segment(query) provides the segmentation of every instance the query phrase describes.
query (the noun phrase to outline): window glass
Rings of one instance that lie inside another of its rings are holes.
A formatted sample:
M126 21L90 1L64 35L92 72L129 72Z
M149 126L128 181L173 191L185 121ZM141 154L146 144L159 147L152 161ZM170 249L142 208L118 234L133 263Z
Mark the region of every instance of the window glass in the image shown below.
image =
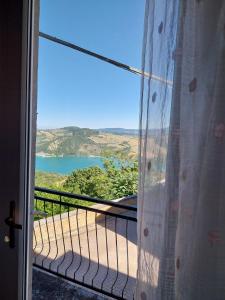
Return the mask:
M93 128L111 127L138 128L140 83L140 76L134 74L94 58L46 40L42 39L39 46L39 68L38 91L38 128L57 128L65 126L75 126Z
M68 1L56 0L52 1L46 0L41 0L40 27L40 31L49 34L76 44L80 46L134 67L141 68L141 56L143 31L144 13L144 6L145 0L66 0Z

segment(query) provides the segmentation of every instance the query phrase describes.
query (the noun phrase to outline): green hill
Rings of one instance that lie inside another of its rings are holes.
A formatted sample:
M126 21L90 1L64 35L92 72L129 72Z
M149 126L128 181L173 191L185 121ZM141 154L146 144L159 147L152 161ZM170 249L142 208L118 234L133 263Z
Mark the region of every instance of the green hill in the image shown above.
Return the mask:
M97 130L86 128L82 128L70 126L71 127L67 127L56 129L37 130L36 149L37 155L50 156L75 155L94 156L115 156L123 158L137 158L138 148L138 138L137 131L135 130L116 128L101 129ZM151 129L149 135L149 141L148 141L150 148L149 157L154 157L156 149L160 152L162 157L165 157L166 153L168 134L168 129L161 135L159 135L159 129Z
M71 127L66 127L62 128L56 129L37 130L36 151L37 155L83 155L97 155L104 156L117 155L131 158L135 158L137 156L138 144L138 137L135 135L128 135L108 132L104 132L99 130L95 130L87 128Z

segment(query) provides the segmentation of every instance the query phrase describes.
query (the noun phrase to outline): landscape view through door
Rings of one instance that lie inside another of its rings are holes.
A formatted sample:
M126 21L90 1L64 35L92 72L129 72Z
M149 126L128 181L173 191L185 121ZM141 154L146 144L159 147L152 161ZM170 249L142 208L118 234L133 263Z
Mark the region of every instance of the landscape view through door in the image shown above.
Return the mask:
M68 291L61 289L59 278L64 279L90 289L92 293L96 292L119 299L133 299L137 267L136 225L138 170L137 154L138 150L138 134L139 100L141 76L141 54L144 18L144 0L127 1L68 1L66 6L63 1L42 1L40 2L38 84L35 187L34 208L33 249L34 278L33 283L33 297L66 297ZM55 277L54 289L49 289L53 274ZM47 295L47 289L52 294Z

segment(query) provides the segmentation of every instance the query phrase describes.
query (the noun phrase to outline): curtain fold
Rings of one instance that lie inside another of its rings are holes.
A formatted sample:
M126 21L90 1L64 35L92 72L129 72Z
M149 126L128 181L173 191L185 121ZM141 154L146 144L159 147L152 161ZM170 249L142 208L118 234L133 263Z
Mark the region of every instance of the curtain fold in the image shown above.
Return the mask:
M225 1L197 0L146 0L145 29L143 47L143 71L150 74L150 78L142 77L141 95L139 164L140 172L138 207L138 274L136 299L180 299L184 300L225 299L225 130Z

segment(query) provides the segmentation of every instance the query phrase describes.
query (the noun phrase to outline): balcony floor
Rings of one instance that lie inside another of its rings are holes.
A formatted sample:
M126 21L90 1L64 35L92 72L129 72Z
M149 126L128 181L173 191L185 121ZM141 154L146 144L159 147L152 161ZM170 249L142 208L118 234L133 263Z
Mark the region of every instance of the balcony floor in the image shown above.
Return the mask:
M68 299L69 300L105 300L112 299L107 297L92 293L92 292L86 289L72 284L58 277L53 276L44 272L38 270L34 268L33 271L33 277L32 296L32 300L51 299L64 300Z

